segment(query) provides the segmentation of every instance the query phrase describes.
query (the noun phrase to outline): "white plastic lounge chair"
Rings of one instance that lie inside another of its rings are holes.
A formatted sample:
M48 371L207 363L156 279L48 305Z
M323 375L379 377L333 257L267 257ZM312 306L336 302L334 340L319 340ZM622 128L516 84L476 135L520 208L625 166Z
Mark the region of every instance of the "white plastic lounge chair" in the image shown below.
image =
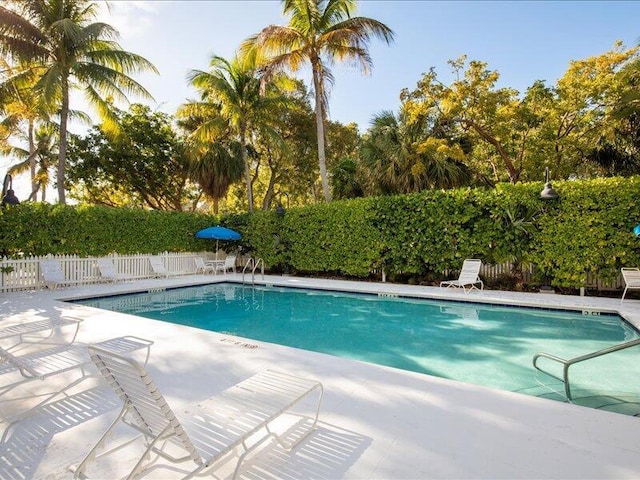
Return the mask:
M440 287L446 286L447 287L451 287L462 288L465 292L469 292L473 289L477 289L476 284L480 284L480 290L483 290L484 285L482 281L479 277L479 273L482 263L480 259L466 259L463 263L462 269L457 280L444 281L440 283Z
M79 281L67 280L65 277L60 264L57 260L41 260L39 263L40 271L46 286L51 289L56 289L60 286L65 285L74 285L80 283Z
M0 341L16 337L17 342L10 346L5 346L5 349L9 350L14 347L21 344L26 343L43 342L52 337L56 329L68 326L75 326L75 330L70 341L66 341L63 343L70 343L74 342L78 332L81 320L77 319L60 319L48 319L15 324L0 329Z
M107 382L118 395L124 404L120 414L78 466L73 468L76 478L88 478L85 473L88 464L123 447L119 445L98 455L111 431L117 428L121 421L143 435L145 446L136 464L126 478L139 478L143 474L145 467L144 463L153 452L157 456L148 462L153 465L158 456L172 463L193 462L193 468L187 477L199 476L214 466L216 461L239 446L244 449L237 462L234 474L235 478L246 455L270 438L275 438L286 448L290 449L316 427L324 389L319 382L269 370L259 373L188 410L178 419L146 371L136 361L91 345L89 351L92 359ZM306 432L288 446L270 428L271 422L285 413L314 391L319 395L315 415L300 417L306 422L312 421ZM247 439L263 431L264 435L249 447ZM172 447L171 453L166 449L167 445ZM175 456L177 448L181 456Z
M212 273L214 272L214 266L210 264L208 265L207 265L202 257L194 257L195 266L196 268L195 272L204 274L208 272L208 271Z
M225 258L224 263L215 264L215 273L222 271L226 275L227 271L232 270L236 274L236 263L237 255L229 255Z
M52 376L80 368L81 377L43 401L39 405L44 403L55 396L76 385L92 374L86 368L92 365L86 344L78 343L66 345L62 345L21 355L14 355L0 347L0 376L19 372L23 378L10 383L1 383L0 390L0 397L19 385L38 379L44 380ZM125 336L110 339L97 343L103 349L121 354L129 354L146 348L145 365L149 358L152 341L132 336Z
M149 259L151 267L152 272L154 273L156 277L165 277L165 278L182 274L184 272L178 272L168 271L164 265L161 257L155 256L151 256Z
M123 274L117 273L114 265L111 259L105 258L98 258L97 261L97 265L101 278L105 280L105 281L114 282L125 280L129 277Z
M621 303L625 297L628 290L640 289L640 269L636 268L630 268L626 267L621 269L622 276L625 283L625 288L623 294L621 298Z

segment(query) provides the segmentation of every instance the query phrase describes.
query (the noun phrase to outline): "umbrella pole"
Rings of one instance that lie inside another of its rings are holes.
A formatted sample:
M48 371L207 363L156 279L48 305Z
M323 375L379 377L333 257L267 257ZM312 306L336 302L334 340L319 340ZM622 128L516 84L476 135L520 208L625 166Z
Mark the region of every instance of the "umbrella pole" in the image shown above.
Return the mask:
M216 239L216 252L215 257L216 255L216 262L218 259L218 249L219 251L218 245L219 241L220 240Z

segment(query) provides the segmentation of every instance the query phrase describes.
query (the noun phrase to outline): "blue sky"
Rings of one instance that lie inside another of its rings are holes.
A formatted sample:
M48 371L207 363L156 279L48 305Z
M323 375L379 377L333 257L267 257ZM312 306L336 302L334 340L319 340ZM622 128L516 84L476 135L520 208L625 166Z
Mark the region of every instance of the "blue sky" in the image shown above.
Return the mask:
M447 61L466 53L470 60L482 60L501 75L500 85L512 87L522 92L536 80L541 79L552 85L567 69L570 61L600 54L612 49L617 39L630 48L640 41L640 2L622 1L442 1L364 0L359 3L358 15L376 18L394 30L397 40L390 46L373 40L370 50L375 67L368 77L346 66L336 65L333 70L336 80L330 99L330 117L344 123L355 122L365 131L373 115L382 110L398 110L399 94L402 88L413 89L423 73L434 67L442 79L450 79ZM153 94L159 109L172 114L185 99L196 96L186 83L186 73L191 69L206 69L211 53L230 58L242 40L272 23L285 24L279 0L278 1L157 1L147 2L117 1L112 3L110 22L120 30L122 48L142 55L157 66L160 76L144 75L137 77ZM300 76L308 83L308 71Z

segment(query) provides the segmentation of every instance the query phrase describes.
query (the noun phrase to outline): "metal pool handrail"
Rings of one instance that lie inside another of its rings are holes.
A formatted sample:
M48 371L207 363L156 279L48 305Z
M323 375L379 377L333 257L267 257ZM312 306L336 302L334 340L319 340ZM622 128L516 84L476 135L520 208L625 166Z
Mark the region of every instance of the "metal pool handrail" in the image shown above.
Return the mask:
M261 274L264 281L264 262L262 258L258 258L257 260L252 257L250 257L247 261L242 271L242 283L245 283L244 277L246 270L250 267L252 267L251 273L252 275L252 283L255 283L255 272L260 265L261 269Z
M572 400L569 377L569 370L570 366L578 363L635 346L640 345L640 338L629 341L576 357L567 360L557 356L543 352L537 353L533 357L533 367L546 374L563 382L565 387L565 394L568 400ZM544 370L537 365L537 360L541 357L546 358L557 362L563 364L563 379L549 372Z

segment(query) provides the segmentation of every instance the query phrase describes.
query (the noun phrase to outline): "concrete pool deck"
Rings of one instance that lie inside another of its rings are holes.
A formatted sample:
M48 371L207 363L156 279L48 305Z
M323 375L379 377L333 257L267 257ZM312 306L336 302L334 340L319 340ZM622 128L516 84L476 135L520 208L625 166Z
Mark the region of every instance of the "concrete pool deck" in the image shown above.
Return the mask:
M241 478L408 479L426 478L467 479L527 478L546 479L636 479L640 477L640 439L638 418L326 355L87 307L61 300L226 280L221 276L197 275L165 279L73 287L55 291L0 293L0 326L43 319L69 318L82 320L77 340L88 343L123 335L134 335L154 341L147 369L175 412L204 399L268 367L318 379L324 384L325 395L318 429L290 453L274 442L268 442L247 459L240 472ZM43 406L28 410L47 394L58 391L79 376L73 372L26 384L0 397L3 434L0 449L0 479L71 479L68 467L80 461L119 412L120 403L101 381L89 379ZM616 312L640 328L640 301L602 298L492 291L464 293L458 290L384 283L351 282L293 277L265 276L267 284L495 303ZM136 459L134 450L127 448L88 471L94 478L109 479L123 476ZM189 471L160 463L143 478L170 479L183 477ZM210 473L216 478L229 478L236 456L231 456ZM227 280L240 281L240 275L227 275ZM119 431L114 440L129 438Z

